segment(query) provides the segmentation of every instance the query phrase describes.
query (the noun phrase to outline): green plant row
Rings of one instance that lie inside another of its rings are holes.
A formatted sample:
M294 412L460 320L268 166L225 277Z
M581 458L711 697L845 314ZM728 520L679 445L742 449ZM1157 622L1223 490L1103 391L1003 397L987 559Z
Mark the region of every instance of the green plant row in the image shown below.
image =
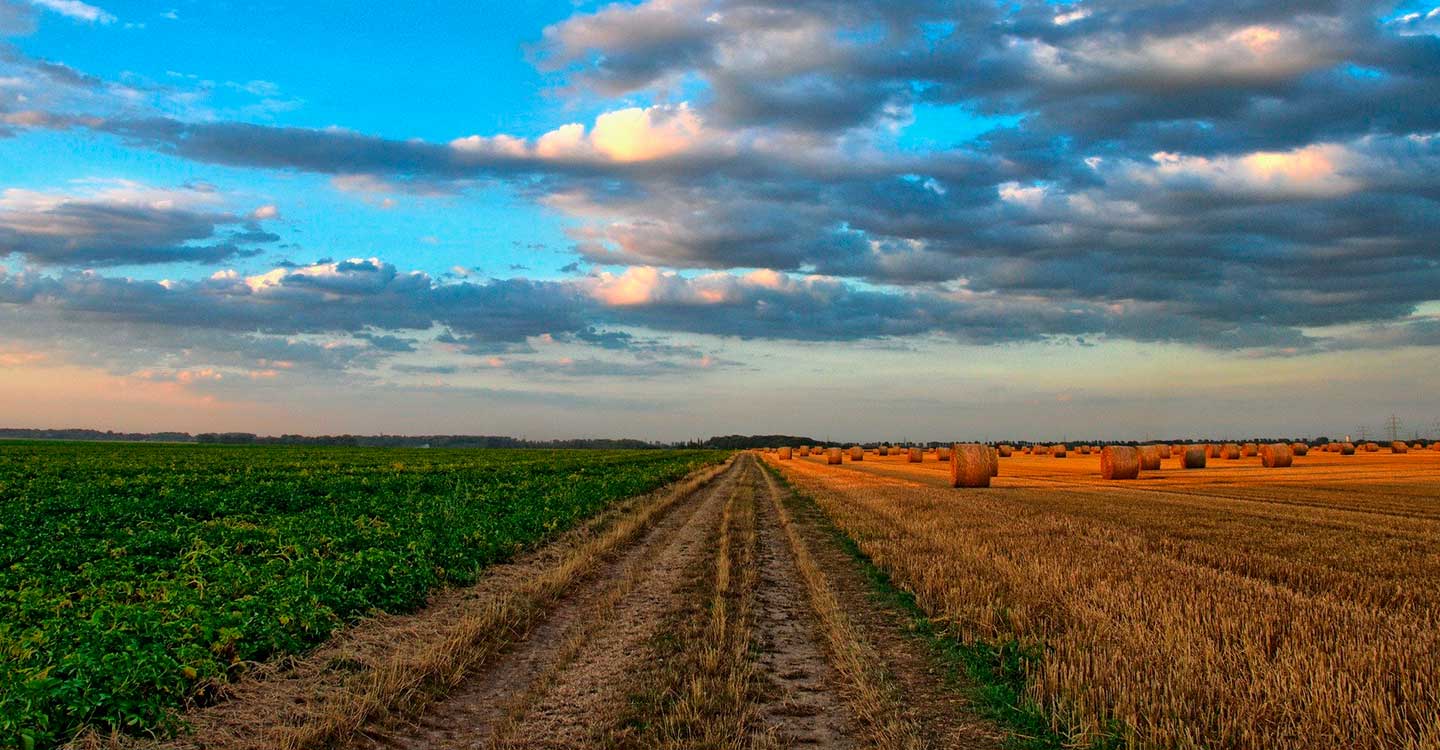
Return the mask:
M0 443L0 748L52 747L86 726L137 733L174 731L179 708L207 699L206 689L240 676L249 664L305 650L366 613L411 611L437 586L470 583L485 568L564 529L619 499L654 489L724 455L705 451L559 451L245 447L135 444Z

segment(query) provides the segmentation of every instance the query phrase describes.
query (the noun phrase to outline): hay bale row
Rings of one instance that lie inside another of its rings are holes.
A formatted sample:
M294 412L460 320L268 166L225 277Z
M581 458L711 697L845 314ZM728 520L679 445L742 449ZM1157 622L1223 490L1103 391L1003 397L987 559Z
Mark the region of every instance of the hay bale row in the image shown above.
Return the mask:
M1141 468L1141 450L1128 446L1106 446L1100 452L1101 469L1102 477L1107 480L1128 480L1138 478Z
M969 444L957 444L952 447L950 463L951 487L979 488L989 487L992 475L990 464L990 452L988 446L973 443Z
M1140 471L1157 470L1161 461L1172 458L1180 459L1181 465L1191 469L1193 451L1199 451L1205 459L1218 458L1226 460L1236 460L1243 457L1259 456L1263 466L1292 466L1294 457L1307 455L1312 448L1306 442L1259 444L1255 443L1193 444L1152 444L1136 448ZM857 445L846 449L813 446L761 448L760 452L776 454L781 460L790 460L795 456L829 456L838 449L844 457L847 452L851 461L863 461L866 449ZM1105 448L1087 445L1071 447L1062 444L1025 446L1023 453L1065 458L1071 449L1083 455L1099 454L1103 456ZM1382 447L1373 442L1359 444L1331 442L1316 449L1351 456L1357 451L1376 452ZM873 451L880 456L905 455L909 463L923 463L926 449L880 446ZM1426 445L1417 443L1413 446L1402 441L1393 441L1388 447L1392 453L1403 454L1413 450L1432 450L1440 452L1440 441ZM987 446L995 459L1012 457L1018 449L1008 443L992 447ZM933 451L938 461L950 461L954 456L953 448L937 447ZM1270 464L1264 459L1268 451L1273 457Z

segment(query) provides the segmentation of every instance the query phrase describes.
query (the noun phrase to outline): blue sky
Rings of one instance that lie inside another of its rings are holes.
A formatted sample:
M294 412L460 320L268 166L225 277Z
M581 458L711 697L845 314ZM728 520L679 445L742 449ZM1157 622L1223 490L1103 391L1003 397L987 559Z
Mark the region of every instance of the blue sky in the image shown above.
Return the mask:
M574 117L545 93L545 77L527 62L521 47L534 40L536 30L565 17L574 4L533 2L497 10L473 3L440 3L426 9L377 4L357 9L354 3L109 3L103 10L118 19L109 23L85 23L57 13L39 13L37 33L14 41L27 54L62 63L109 80L143 80L208 93L195 106L222 111L227 119L314 128L343 127L396 139L447 140L476 132L544 132ZM117 140L60 133L0 141L0 162L7 167L7 186L41 189L106 173L158 185L205 181L233 187L262 203L284 203L297 249L265 255L267 260L311 261L322 257L406 253L415 266L439 274L457 265L479 266L488 273L509 273L511 265L526 265L550 275L569 260L554 262L564 247L563 219L523 201L511 200L505 188L485 191L480 200L420 200L391 196L395 208L365 212L355 201L323 188L325 180L307 176L205 166L128 149ZM160 277L175 268L129 268L128 272ZM535 244L557 249L535 258Z
M1397 412L1419 433L1440 429L1423 384L1440 361L1440 210L1433 176L1440 167L1440 11L1432 2L1334 3L920 0L638 0L622 3L166 3L0 0L0 423L271 432L503 432L541 436L608 434L669 439L723 432L794 432L856 439L1342 433Z

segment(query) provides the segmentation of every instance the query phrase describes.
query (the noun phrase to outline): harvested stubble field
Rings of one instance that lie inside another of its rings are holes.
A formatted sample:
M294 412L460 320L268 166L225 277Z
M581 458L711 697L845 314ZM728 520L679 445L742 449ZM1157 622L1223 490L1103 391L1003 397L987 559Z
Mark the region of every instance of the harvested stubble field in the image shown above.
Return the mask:
M1177 455L1132 482L1101 481L1098 455L1004 457L990 489L951 489L947 464L875 456L834 468L811 459L771 460L869 555L960 641L1006 647L1025 654L1027 697L1079 746L1114 738L1140 748L1440 748L1440 453L1342 455L1313 451L1286 469L1262 469L1259 458L1213 459L1205 470L1184 470Z

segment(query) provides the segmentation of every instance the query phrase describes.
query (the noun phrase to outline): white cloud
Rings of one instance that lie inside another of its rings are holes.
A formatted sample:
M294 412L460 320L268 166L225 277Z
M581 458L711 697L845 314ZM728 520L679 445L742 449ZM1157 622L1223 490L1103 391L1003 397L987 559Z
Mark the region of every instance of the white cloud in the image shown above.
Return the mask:
M1349 172L1360 159L1346 147L1336 144L1314 144L1305 147L1283 152L1259 151L1237 156L1207 157L1161 152L1152 155L1153 166L1139 170L1135 175L1142 182L1178 182L1194 180L1226 193L1277 196L1320 197L1346 194L1362 188L1363 182Z
M77 0L30 0L32 4L52 11L73 19L93 23L110 24L118 20L115 16L100 8Z
M644 108L634 107L606 112L598 115L589 131L582 123L570 123L551 130L533 141L506 135L487 136L473 135L450 141L451 148L462 154L478 157L536 158L555 161L607 161L621 163L657 160L712 146L720 136L707 129L698 113L684 103L677 105L658 105Z
M666 157L688 150L699 141L702 130L700 117L684 105L676 107L631 108L607 113L598 117L590 135L591 143L597 151L615 161L622 162L644 161Z

